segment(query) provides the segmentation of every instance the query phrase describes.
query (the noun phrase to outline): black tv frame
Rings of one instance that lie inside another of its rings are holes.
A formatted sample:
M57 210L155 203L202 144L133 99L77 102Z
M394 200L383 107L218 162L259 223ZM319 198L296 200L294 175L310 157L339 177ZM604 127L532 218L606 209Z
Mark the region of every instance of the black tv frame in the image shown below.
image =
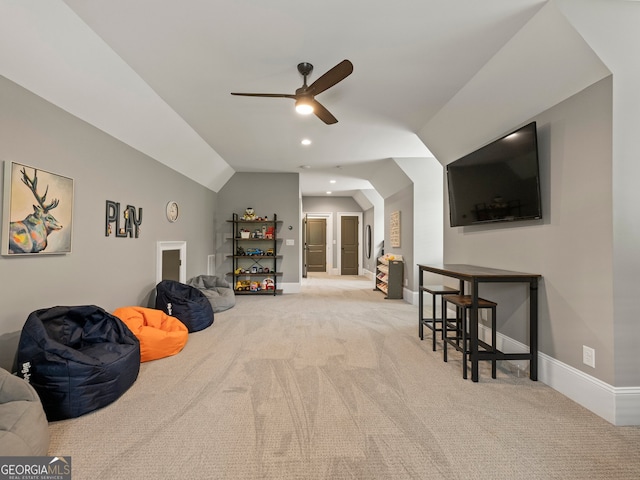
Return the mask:
M449 206L450 227L468 226L542 219L542 204L541 200L537 126L535 120L519 128L448 164L446 168ZM508 195L496 190L490 197L487 189L498 185L497 177L503 182L500 186ZM484 189L485 196L470 200L469 191L475 191L476 195ZM524 198L514 198L514 191L522 194ZM495 174L498 167L502 167L502 175ZM524 175L527 179L517 182L516 178ZM507 178L508 174L513 178L511 183ZM476 180L483 183L477 185Z

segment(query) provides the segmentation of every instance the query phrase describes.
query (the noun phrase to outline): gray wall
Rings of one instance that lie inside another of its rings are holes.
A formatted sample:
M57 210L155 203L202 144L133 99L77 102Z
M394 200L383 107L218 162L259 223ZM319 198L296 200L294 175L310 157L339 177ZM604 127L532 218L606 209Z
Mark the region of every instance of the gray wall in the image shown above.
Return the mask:
M538 123L543 211L543 222L521 222L517 224L452 228L447 225L448 211L445 211L445 261L449 263L466 263L543 274L539 290L539 344L541 352L609 383L614 384L613 296L612 177L612 78L608 77L531 119ZM483 284L480 295L498 302L498 330L508 336L527 344L527 292L525 286L501 287ZM582 365L582 345L596 348L596 369ZM494 132L496 137L507 132Z
M441 164L434 158L402 158L394 159L413 183L413 247L412 251L413 259L412 264L407 264L405 268L410 269L408 276L410 289L413 293L413 303L418 304L418 294L419 278L417 264L437 265L443 263L443 227L442 223L443 201L443 184L444 170Z
M637 320L637 293L640 289L640 255L637 245L640 229L640 217L636 213L640 189L636 188L640 172L638 133L640 129L640 74L636 15L631 15L630 2L609 2L598 0L564 0L547 3L418 133L443 165L533 118L539 121L547 167L547 223L506 228L495 227L484 230L451 229L445 224L445 261L471 263L543 274L540 307L540 351L562 362L616 387L640 386L637 350L640 326ZM503 332L520 330L527 319L522 310L527 305L513 296L498 302ZM582 364L582 345L596 348L596 369ZM610 35L609 25L616 25L616 35Z
M640 370L638 363L638 341L640 334L637 300L640 289L640 250L637 245L640 234L640 216L637 211L640 198L638 183L640 176L640 145L637 140L640 126L640 58L637 53L640 48L640 38L637 34L638 16L640 12L635 2L609 2L601 0L563 0L557 3L584 40L589 44L613 74L612 129L612 152L613 218L613 283L612 287L613 319L604 319L607 328L613 328L614 343L610 350L608 346L604 354L608 358L613 351L616 387L640 386ZM574 63L570 62L565 68L574 70ZM615 24L615 34L611 35L611 28Z
M218 193L218 207L216 211L217 248L216 259L218 277L232 271L232 261L225 256L232 254L232 224L228 223L234 213L242 215L247 207L252 207L257 215L272 218L275 212L278 220L283 222L278 231L279 243L277 253L284 256L278 268L284 273L279 282L299 285L301 276L300 250L301 234L301 221L299 183L299 175L295 173L235 173L232 177ZM287 240L292 240L294 245L287 245Z
M207 256L214 253L214 211L216 204L216 194L65 112L0 76L0 160L22 163L73 178L75 182L73 237L73 252L68 255L36 255L28 257L0 257L0 278L2 306L0 317L0 334L20 330L29 313L37 309L60 305L96 304L110 311L124 305L146 305L155 286L156 272L156 250L158 241L187 241L187 278L207 272ZM143 208L140 238L125 238L105 237L105 200L110 200ZM180 217L176 223L169 223L164 215L168 200L176 200L180 206Z
M414 239L413 216L414 218L414 187L411 185L385 199L384 210L384 223L385 227L384 242L384 250L385 254L402 254L404 263L404 280L403 284L410 290L417 289L412 284L414 263L413 259ZM392 212L400 211L400 247L392 247L390 240L390 217Z
M339 219L337 214L340 212L362 212L362 208L358 204L352 197L338 197L328 196L326 197L302 197L302 205L303 215L313 213L333 213L333 241L337 242L338 224ZM337 268L338 263L337 256L337 248L332 248L333 263L327 268ZM363 229L365 227L361 224L359 228ZM363 265L362 259L360 264Z

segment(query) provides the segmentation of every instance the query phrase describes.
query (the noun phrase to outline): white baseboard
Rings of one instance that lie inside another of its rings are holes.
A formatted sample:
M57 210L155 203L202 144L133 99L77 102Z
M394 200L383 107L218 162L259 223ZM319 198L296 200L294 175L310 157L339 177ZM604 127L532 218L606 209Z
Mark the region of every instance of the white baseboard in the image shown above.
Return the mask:
M418 305L419 303L419 292L417 291L413 291L406 287L404 287L403 292L403 297L406 302L411 304L412 305Z
M279 282L277 286L283 290L283 294L289 294L300 293L301 291L301 284L300 282L296 282L282 283Z
M640 425L640 387L614 387L575 368L561 362L543 353L538 353L538 380L542 382L616 426L635 426ZM528 352L528 346L498 333L497 338L498 349L505 352L522 353ZM480 325L479 336L485 340L490 339L490 328ZM528 370L528 361L512 361L517 369Z

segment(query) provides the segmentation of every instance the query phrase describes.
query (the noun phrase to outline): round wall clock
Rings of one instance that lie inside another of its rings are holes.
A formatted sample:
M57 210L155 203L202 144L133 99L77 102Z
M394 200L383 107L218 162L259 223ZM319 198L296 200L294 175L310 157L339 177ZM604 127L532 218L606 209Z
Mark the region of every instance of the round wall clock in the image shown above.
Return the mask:
M179 210L177 202L173 201L169 201L166 207L166 213L167 219L171 222L175 222L178 218L179 214Z

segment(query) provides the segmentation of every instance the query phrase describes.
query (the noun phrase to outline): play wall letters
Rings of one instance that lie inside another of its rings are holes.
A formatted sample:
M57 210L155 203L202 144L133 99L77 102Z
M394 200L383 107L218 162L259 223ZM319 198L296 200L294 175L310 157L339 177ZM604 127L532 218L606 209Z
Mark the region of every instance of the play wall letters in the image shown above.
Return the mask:
M110 236L113 231L112 224L115 223L115 236L122 238L126 237L139 238L140 226L142 222L142 208L139 208L137 214L135 206L127 205L121 216L121 208L120 203L106 200L105 231L105 236ZM123 226L120 225L122 221Z

